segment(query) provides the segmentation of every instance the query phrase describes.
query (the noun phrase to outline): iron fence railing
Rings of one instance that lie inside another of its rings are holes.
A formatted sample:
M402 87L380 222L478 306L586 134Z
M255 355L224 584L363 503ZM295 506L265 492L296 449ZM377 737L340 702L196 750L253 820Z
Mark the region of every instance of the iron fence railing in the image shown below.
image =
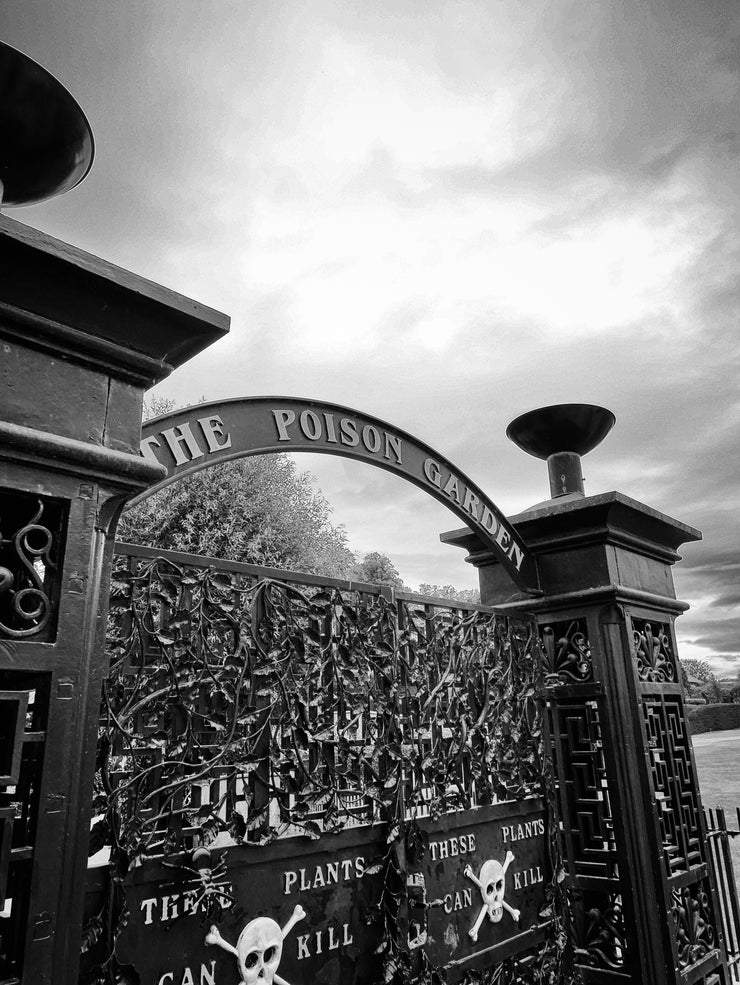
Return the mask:
M735 809L737 825L734 829L728 826L725 809L719 808L704 809L707 830L710 861L720 903L721 925L726 948L732 985L740 985L740 905L738 899L738 888L732 860L731 839L740 836L740 807Z

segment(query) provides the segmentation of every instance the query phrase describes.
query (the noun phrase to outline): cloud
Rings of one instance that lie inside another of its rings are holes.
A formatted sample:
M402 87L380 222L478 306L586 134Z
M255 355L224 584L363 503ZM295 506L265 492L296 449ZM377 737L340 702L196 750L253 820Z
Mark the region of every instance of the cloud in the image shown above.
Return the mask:
M740 589L737 588L732 591L714 598L710 604L712 606L723 608L732 606L736 607L740 606ZM738 640L738 648L740 648L740 640Z
M737 388L740 239L740 13L732 2L682 0L666 5L619 0L602 3L429 0L421 17L416 2L322 0L303 6L220 0L218 14L194 0L137 0L114 6L79 0L51 7L42 0L5 0L2 34L61 76L87 110L96 131L98 159L84 186L54 202L13 215L233 315L231 335L159 388L179 401L272 392L305 395L356 406L418 435L458 464L510 514L546 496L546 469L505 441L506 423L532 406L574 401L602 403L617 413L617 428L583 463L590 493L615 488L703 529L704 541L686 546L675 572L677 589L694 607L677 622L683 648L728 667L740 620L737 591L740 407ZM475 573L458 552L436 543L438 531L458 524L443 508L371 469L352 474L325 460L314 471L356 546L389 552L406 581L474 583Z

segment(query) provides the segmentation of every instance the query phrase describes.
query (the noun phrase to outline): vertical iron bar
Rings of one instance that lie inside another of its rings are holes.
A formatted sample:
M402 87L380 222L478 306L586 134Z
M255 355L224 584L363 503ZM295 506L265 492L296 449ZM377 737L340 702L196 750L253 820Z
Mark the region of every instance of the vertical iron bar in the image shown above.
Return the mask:
M725 920L725 933L728 943L728 950L732 952L733 956L740 957L740 908L738 904L737 886L734 877L733 864L729 844L729 834L727 829L724 810L720 808L718 812L721 824L722 835L721 839L722 867L725 884L723 891L723 908Z

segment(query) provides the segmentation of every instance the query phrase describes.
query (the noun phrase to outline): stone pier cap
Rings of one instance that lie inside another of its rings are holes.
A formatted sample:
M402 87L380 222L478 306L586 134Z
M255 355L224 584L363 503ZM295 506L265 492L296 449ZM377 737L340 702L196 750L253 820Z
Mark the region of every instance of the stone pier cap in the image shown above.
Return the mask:
M229 332L230 317L17 221L0 214L0 263L3 273L3 286L0 295L0 323L4 335L11 331L42 346L44 337L76 349L79 358L88 347L91 359L102 358L104 362L117 363L119 372L131 374L151 385ZM23 326L23 311L33 319L33 328Z
M625 589L664 599L675 598L671 568L680 557L676 550L685 543L701 540L701 531L618 492L605 493L567 501L552 500L508 518L536 559L542 588L546 596L570 596L575 593ZM479 569L482 601L486 604L515 603L525 600L489 551L485 550L473 532L464 527L439 534L441 542L467 550L467 561Z
M0 393L0 445L16 458L42 455L47 462L68 460L90 469L139 474L138 485L155 482L164 470L140 459L139 448L143 392L229 332L230 317L0 214Z

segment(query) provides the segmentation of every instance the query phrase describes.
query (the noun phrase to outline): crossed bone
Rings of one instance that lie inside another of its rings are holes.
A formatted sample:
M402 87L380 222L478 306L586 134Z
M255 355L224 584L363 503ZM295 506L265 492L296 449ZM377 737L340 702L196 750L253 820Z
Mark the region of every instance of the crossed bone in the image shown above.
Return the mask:
M503 898L504 887L503 882L500 892L500 898L497 898L495 887L497 882L504 879L508 868L516 857L508 850L503 865L491 859L484 862L482 866L478 877L476 877L470 865L466 865L464 873L479 889L483 904L474 925L469 931L469 935L473 941L477 941L479 930L487 914L491 922L498 922L501 918L501 908L505 909L511 916L515 922L519 921L520 911L510 906Z
M241 956L239 950L224 939L216 925L212 925L205 939L206 945L217 945L234 956L241 967ZM306 917L306 912L301 905L297 903L291 916L280 932L281 937L283 941L298 921ZM289 985L289 983L275 972L271 980L278 985ZM249 926L266 918L258 918L246 925L240 936L240 940Z

